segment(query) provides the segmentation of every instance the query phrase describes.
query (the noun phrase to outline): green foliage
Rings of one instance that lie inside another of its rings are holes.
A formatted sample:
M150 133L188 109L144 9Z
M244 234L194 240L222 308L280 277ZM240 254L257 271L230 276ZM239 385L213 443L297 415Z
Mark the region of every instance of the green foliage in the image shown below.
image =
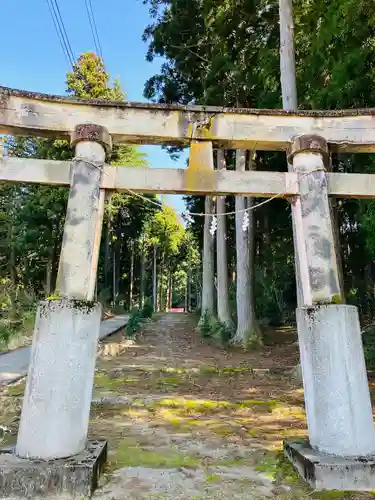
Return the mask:
M112 313L116 315L123 315L125 312L124 304L122 303L117 303L119 304L115 304L111 309Z
M14 335L14 330L8 325L4 322L0 320L0 351L4 348L5 348L9 341L12 335Z
M221 344L224 348L228 347L229 344L235 333L232 327L225 323L218 321L217 320L216 328L214 332L213 332L220 340Z
M125 99L125 95L116 79L114 85L110 87L109 80L109 75L105 70L103 60L94 53L88 52L81 55L74 66L73 71L67 74L67 92L76 96L74 97L107 100L115 100L122 101Z
M250 333L247 338L247 346L245 346L249 349L256 349L263 346L264 345L263 342L262 338L258 333L254 331L255 332L250 332Z
M375 370L375 325L371 325L365 329L362 335L362 340L363 342L366 366L368 370Z
M127 336L133 338L131 337L135 337L138 332L139 334L141 324L143 320L142 313L139 309L135 307L131 310L125 331Z
M266 0L245 1L211 0L143 0L149 5L152 21L144 33L144 39L149 42L148 60L161 55L166 60L159 73L151 77L145 85L144 95L155 101L171 103L270 108L281 108L281 90L280 86L278 2ZM330 2L294 0L297 87L300 107L310 109L341 109L359 107L372 107L375 100L375 53L374 49L375 29L375 18L367 0L334 0ZM281 200L277 200L255 211L255 251L256 271L255 296L257 316L275 324L293 318L296 301L290 207ZM373 292L375 280L375 205L374 200L338 200L336 213L346 294L349 302L359 306L362 315L375 318L375 297ZM375 155L333 155L333 170L340 172L375 172ZM255 160L257 170L286 170L285 154L257 151ZM203 218L196 218L189 226L202 248ZM189 210L193 212L203 212L204 197L186 197ZM231 243L235 242L233 218L228 217L228 238ZM228 246L229 261L233 266L236 258L231 251L233 244ZM233 163L229 157L228 168Z
M204 338L206 338L211 337L212 333L212 317L209 312L210 311L204 311L199 322L198 326L198 330Z
M6 295L7 314L12 308L16 311L16 300L19 288L28 290L39 298L53 295L56 282L69 189L45 186L21 185L2 185L0 187L0 279L6 279L12 292ZM105 207L104 230L99 259L97 297L106 307L111 303L116 307L117 302L129 306L128 293L130 285L130 261L129 242L135 242L133 295L138 296L140 286L138 275L140 247L145 254L144 295L151 295L151 272L148 266L152 238L158 238L165 249L165 261L172 253L176 258L172 266L178 267L178 250L184 231L172 209L166 209L167 215L152 222L157 208L146 201L126 193L113 193ZM101 58L92 53L85 53L80 56L72 72L67 75L67 91L72 97L105 100L125 100L125 95L116 80L112 83ZM67 141L29 137L7 137L4 142L9 156L61 160L72 160L73 152ZM149 167L147 156L138 146L124 144L114 146L110 161L114 165ZM156 234L150 234L149 227L157 227ZM4 301L0 288L0 310ZM154 199L153 195L146 194L145 198Z
M154 310L153 309L153 304L151 299L150 298L146 298L142 309L142 317L145 318L151 318L153 314Z
M138 307L133 307L130 313L129 319L127 323L125 331L127 336L132 338L138 333L139 333L141 325L146 321L148 321L152 318L153 312L153 308L152 301L148 298L147 298L141 311Z
M256 466L256 470L265 474L267 477L273 481L281 480L286 483L296 483L299 479L298 473L296 471L293 467L291 463L284 455L283 451L279 451L275 453L270 453L265 456L259 465Z

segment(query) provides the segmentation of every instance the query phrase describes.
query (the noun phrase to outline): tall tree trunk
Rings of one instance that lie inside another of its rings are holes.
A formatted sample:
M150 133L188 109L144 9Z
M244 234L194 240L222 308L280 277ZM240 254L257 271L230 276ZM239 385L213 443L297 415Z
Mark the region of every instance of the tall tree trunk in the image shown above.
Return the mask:
M168 279L167 298L167 309L169 312L172 308L172 292L173 294L172 285L172 272L170 268L168 271Z
M195 279L196 285L196 309L202 311L202 285L200 281L200 274L197 270Z
M189 287L188 278L188 271L186 274L186 284L185 288L184 305L184 311L185 313L189 312L189 308L188 304L189 298L188 285Z
M52 270L53 262L52 255L52 251L50 248L50 254L48 257L46 267L46 271L45 292L45 296L47 297L51 295L52 289Z
M16 259L14 239L14 230L13 217L10 223L8 233L8 238L10 254L9 255L9 268L11 288L10 298L11 300L11 320L15 321L18 315L17 312L17 280L16 263Z
M162 251L160 262L160 268L159 277L160 275L159 282L159 294L158 303L159 301L158 307L158 311L163 312L165 311L166 300L165 302L164 298L164 251Z
M247 199L242 196L235 196L236 223L236 246L237 262L236 275L237 279L236 284L237 322L237 330L232 342L247 347L251 344L261 344L262 342L260 330L255 315L253 290L254 272L254 219L252 211L248 212L248 226L245 231L244 216L244 210L252 205L253 201L251 197ZM246 171L246 152L243 150L236 150L236 171Z
M145 246L144 239L142 236L141 249L140 271L140 297L139 302L140 308L143 308L144 304L145 294L145 275L146 267L145 250Z
M52 261L51 268L52 273L51 274L51 292L55 290L56 286L57 276L58 271L59 251L60 232L61 222L59 218L56 222L56 225L53 237Z
M49 247L48 248L48 254L46 263L45 274L45 278L44 291L45 297L47 297L51 295L52 289L52 278L53 252L54 238L54 234L53 227L51 227L51 230L49 235L50 243Z
M338 273L339 283L341 298L341 303L346 303L345 296L344 279L343 266L342 251L342 247L340 243L340 213L338 209L338 202L337 198L333 198L329 198L329 202L332 224L334 236L334 244L337 262ZM332 170L332 166L329 162L330 170Z
M187 272L187 295L186 308L186 312L191 312L192 308L191 306L192 298L192 273L190 265Z
M210 230L212 220L212 216L206 215L204 224L203 245L203 270L201 306L201 322L206 314L210 316L214 315L214 235L211 235ZM205 213L208 214L213 214L213 201L211 197L206 196L205 201Z
M110 240L110 234L111 230L110 225L110 221L106 221L108 222L105 224L104 245L105 245L104 252L104 286L106 290L110 289L111 283L111 278L110 273L111 267L111 263Z
M283 109L289 111L296 111L298 106L297 97L294 42L294 29L292 0L279 0L280 39L280 76L282 92L282 97ZM292 222L293 229L294 251L295 271L296 277L297 299L298 306L302 306L304 302L301 279L301 272L305 266L305 260L303 255L299 255L298 248L303 248L303 241L297 243L297 239L301 237L296 229L296 219L302 217L301 210L300 200L297 196L292 202L292 211L293 215ZM293 166L288 163L288 170L293 172Z
M130 273L130 277L129 296L129 300L130 310L133 306L133 298L134 278L134 260L135 246L135 242L136 241L132 240L131 245L131 252Z
M115 305L117 296L117 280L116 271L117 267L116 250L114 246L112 251L113 255L112 262L113 265L112 270L112 299L113 305Z
M217 221L217 300L218 318L220 322L225 324L230 327L233 325L230 312L229 299L228 272L227 246L226 223L226 216L220 214L225 212L225 202L226 198L223 196L218 196L216 201ZM226 170L226 165L225 161L224 150L220 149L217 152L217 170Z
M158 246L154 245L153 252L153 304L154 312L158 312L158 306L157 295L158 297L157 290L157 247Z

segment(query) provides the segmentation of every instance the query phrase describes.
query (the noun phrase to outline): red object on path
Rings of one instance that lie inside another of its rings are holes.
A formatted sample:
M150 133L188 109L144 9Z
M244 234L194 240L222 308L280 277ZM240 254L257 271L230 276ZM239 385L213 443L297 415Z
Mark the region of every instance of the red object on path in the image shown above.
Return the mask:
M182 307L180 308L172 308L171 307L170 312L177 313L181 313L185 312L184 308Z

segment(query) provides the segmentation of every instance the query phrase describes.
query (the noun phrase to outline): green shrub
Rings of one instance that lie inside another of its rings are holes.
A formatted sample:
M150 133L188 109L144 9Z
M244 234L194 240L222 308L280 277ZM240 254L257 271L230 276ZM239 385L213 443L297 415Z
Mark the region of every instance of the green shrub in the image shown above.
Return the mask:
M364 348L364 352L366 364L368 370L375 370L375 325L371 325L370 327L366 328L362 335L362 339Z
M216 331L214 332L219 339L223 347L227 347L228 346L231 339L234 335L234 332L233 327L225 323L218 321L217 322Z
M136 307L134 307L131 311L129 317L126 327L125 331L127 336L129 337L133 337L140 331L140 327L143 321L143 319L141 311Z
M208 311L205 311L202 315L198 324L198 330L201 334L203 337L208 338L206 337L211 337L212 333L212 318Z
M13 333L12 329L4 323L2 322L0 322L0 348L5 348L11 337Z
M115 304L111 309L112 313L116 315L120 315L125 314L125 308L123 304Z
M151 318L153 314L154 311L153 304L152 300L150 298L146 298L142 310L142 314L143 318Z

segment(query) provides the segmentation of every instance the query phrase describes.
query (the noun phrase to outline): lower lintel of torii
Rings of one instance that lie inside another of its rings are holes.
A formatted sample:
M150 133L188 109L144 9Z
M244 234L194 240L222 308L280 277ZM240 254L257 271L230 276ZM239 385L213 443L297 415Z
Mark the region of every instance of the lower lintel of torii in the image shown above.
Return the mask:
M115 166L105 165L102 178L101 187L108 190L123 191L131 190L135 192L144 193L185 194L240 195L262 197L282 196L287 197L298 195L297 174L289 172L278 172L256 171L246 172L226 171L198 172L199 182L189 183L189 169L174 169L144 168L124 166ZM60 186L69 186L71 163L66 161L59 161L6 157L0 158L0 182L30 183ZM369 174L327 173L328 185L328 195L346 198L375 198L375 174Z

